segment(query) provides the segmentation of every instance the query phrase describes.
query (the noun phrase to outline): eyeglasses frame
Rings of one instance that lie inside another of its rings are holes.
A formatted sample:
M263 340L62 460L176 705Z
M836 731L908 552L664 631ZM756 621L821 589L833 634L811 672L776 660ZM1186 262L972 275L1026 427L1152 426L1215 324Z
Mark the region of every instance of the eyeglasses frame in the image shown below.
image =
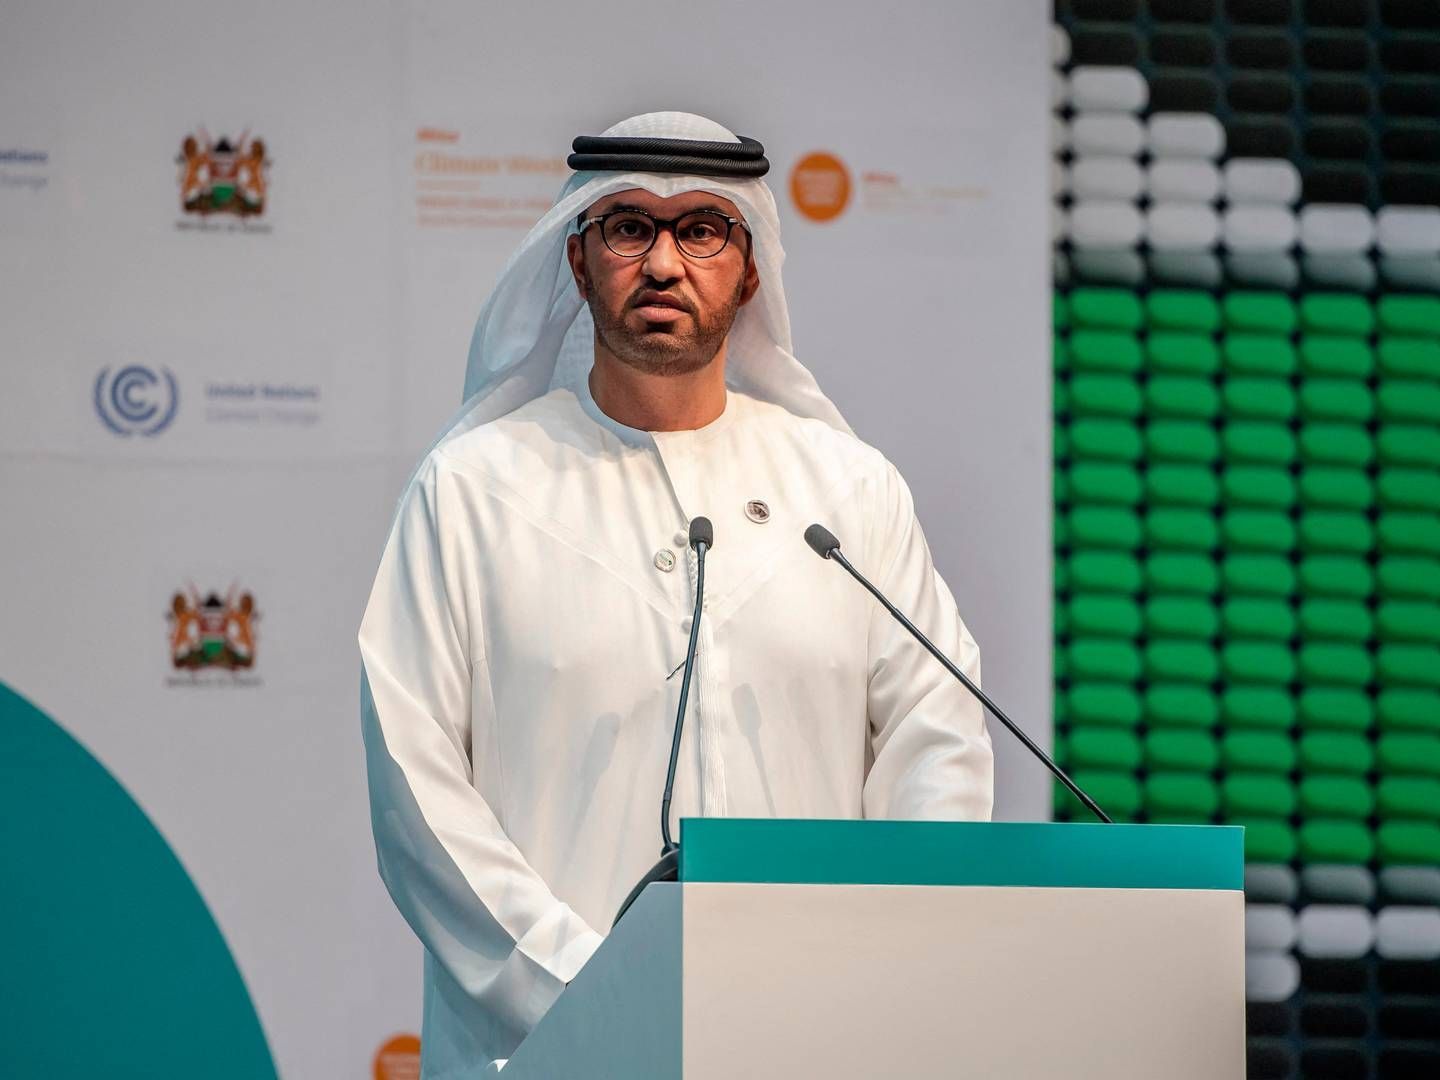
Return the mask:
M724 214L719 211L704 208L688 211L672 219L661 219L639 208L618 208L596 216L577 219L577 235L582 235L590 225L599 224L602 242L610 252L620 258L640 258L649 254L663 229L670 232L678 250L687 258L694 260L703 260L716 257L724 251L728 245L735 226L740 225L749 237L753 247L753 232L746 221ZM694 255L684 249L680 242L676 228L680 220L698 213L703 213L722 219L727 225L725 240L720 249L709 255ZM619 214L636 214L648 218L656 227L649 244L643 251L628 255L615 251L604 235L604 222L609 218Z

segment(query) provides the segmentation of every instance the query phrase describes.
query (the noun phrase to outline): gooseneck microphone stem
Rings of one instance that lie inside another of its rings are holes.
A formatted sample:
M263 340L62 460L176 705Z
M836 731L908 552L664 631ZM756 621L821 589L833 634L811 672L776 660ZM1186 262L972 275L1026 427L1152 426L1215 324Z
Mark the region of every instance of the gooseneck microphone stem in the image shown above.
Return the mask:
M999 708L970 678L939 649L893 604L863 575L853 566L840 550L839 541L821 526L813 525L805 533L806 542L822 557L837 562L857 581L938 661L956 678L1040 760L1098 819L1105 823L1113 823L1111 818L1073 781L1062 768Z
M706 551L709 544L709 537L701 536L692 540L697 562L695 598L689 640L680 690L678 706L661 809L662 855L678 848L672 837L670 826L670 813L684 721L696 654L702 609ZM692 522L692 535L696 530Z
M694 606L665 784L661 805L662 850L660 859L641 879L622 902L614 921L616 925L649 884L656 882L677 881L679 874L679 846L672 837L670 826L670 814L689 691L696 659L700 624L702 614L706 551L713 546L713 525L703 516L692 520L689 527L688 544L696 552L696 574Z

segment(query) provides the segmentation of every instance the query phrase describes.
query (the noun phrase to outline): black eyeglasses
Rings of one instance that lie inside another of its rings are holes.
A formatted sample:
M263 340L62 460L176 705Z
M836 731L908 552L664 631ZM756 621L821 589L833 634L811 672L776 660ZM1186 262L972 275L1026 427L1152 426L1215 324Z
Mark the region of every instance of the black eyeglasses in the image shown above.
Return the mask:
M622 257L631 258L642 256L652 248L661 228L670 230L680 251L693 259L707 259L719 254L727 245L733 228L738 225L750 233L749 227L743 220L708 210L693 211L672 219L659 219L641 210L623 209L580 220L578 224L579 234L592 224L600 225L602 239L609 250Z

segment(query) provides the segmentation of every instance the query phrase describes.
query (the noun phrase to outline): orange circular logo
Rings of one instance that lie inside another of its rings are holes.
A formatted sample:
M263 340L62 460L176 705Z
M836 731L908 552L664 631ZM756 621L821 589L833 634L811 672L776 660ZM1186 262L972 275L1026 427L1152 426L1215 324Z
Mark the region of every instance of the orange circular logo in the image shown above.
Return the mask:
M420 1039L415 1035L401 1034L393 1037L383 1044L376 1053L373 1064L373 1080L418 1080L420 1073Z
M837 157L825 152L812 152L801 158L793 168L790 177L790 190L793 202L803 216L818 222L830 221L842 213L849 201L851 190L850 176L845 166Z

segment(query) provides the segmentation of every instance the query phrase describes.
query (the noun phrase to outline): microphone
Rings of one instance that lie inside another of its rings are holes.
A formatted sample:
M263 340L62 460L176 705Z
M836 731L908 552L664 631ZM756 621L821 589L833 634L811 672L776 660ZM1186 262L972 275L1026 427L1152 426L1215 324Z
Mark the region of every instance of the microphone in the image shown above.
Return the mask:
M968 677L868 580L858 572L840 550L840 541L819 523L808 526L804 534L805 541L821 558L837 562L884 606L887 611L995 716L1103 823L1113 823L1111 818L1021 729Z
M678 880L679 845L673 839L670 827L670 813L683 728L698 642L699 629L702 612L706 552L713 547L713 526L707 517L699 516L689 523L688 544L696 553L697 566L695 600L666 778L661 807L662 852L660 860L647 872L627 896L618 911L612 926L616 925L647 885L653 882Z

